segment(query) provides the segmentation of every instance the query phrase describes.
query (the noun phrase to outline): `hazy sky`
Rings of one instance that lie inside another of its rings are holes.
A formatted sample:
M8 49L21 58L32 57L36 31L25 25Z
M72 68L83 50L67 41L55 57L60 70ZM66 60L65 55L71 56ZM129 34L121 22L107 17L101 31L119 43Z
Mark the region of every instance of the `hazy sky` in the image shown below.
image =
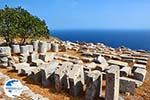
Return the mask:
M31 13L45 20L49 27L49 29L150 29L150 0L0 0L0 8L2 8L6 5L13 7L21 6L26 9Z

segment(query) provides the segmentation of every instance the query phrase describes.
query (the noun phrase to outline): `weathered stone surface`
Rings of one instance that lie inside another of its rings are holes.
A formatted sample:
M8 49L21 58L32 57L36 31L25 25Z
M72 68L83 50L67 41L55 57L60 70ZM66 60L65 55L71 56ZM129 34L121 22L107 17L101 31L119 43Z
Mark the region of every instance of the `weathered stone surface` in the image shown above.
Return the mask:
M142 64L146 65L147 63L147 61L143 60L136 60L136 63L141 64Z
M128 66L128 63L126 62L115 60L108 60L108 64L112 65L116 65L122 67Z
M131 67L126 67L128 66L121 68L120 71L120 76L122 77L123 76L128 77L126 76L131 75Z
M120 86L119 90L121 93L125 93L128 92L132 94L134 94L136 86L135 80L134 82L132 79L125 77L120 77Z
M51 43L47 43L47 49L48 51L51 50Z
M59 45L56 43L52 43L51 46L51 51L54 52L58 52L59 50Z
M18 72L19 75L21 72L21 68L25 68L23 67L29 68L31 66L27 63L17 63L19 64L15 64L13 67L13 70L19 71Z
M28 61L29 63L34 61L35 60L39 59L38 58L38 53L37 52L33 52L31 53L30 53L28 57Z
M91 52L84 52L83 51L82 56L88 57L92 57L93 55L93 53Z
M71 65L73 64L69 62L64 62L66 63L62 63L62 65L61 65L56 69L55 74L55 78L54 76L55 80L55 88L57 92L59 92L63 89L67 89L68 88L67 77L68 70L69 70Z
M11 48L7 46L3 47L0 47L0 54L12 55L11 54Z
M90 71L94 70L95 68L96 70L97 64L93 62L91 63L89 63L85 64L84 69Z
M39 48L39 53L46 53L47 51L47 42L45 41L40 41L39 43L39 47L38 50Z
M146 65L141 64L137 64L135 63L132 68L132 72L133 72L137 69L136 68L146 69Z
M12 45L12 53L20 53L20 45Z
M93 60L95 61L95 62L100 64L104 63L107 63L104 57L100 56L99 56Z
M49 85L51 80L54 80L54 73L56 69L57 68L59 63L54 61L51 61L53 62L43 64L40 66L41 70L42 82L43 87L44 86L48 86Z
M36 53L38 50L39 41L38 40L36 41L32 41L33 49Z
M134 72L134 79L136 79L140 81L144 82L146 75L146 71L147 73L146 69L138 68L136 68Z
M54 59L55 55L54 53L48 54L50 53L46 54L41 53L39 56L39 60L40 59L46 62L51 61Z
M91 57L83 57L80 59L84 62L92 62L93 60L93 58Z
M62 45L62 51L65 52L67 51L67 46L66 45Z
M33 52L33 45L26 45L30 54L31 53Z
M5 54L0 54L0 67L8 67L8 56Z
M8 57L8 65L11 69L12 67L13 65L14 67L15 61L12 57Z
M77 96L81 94L81 92L83 92L84 78L83 66L82 65L74 64L71 69L72 70L68 71L69 83L69 91L70 95L75 96Z
M94 70L96 71L93 71L89 73L88 72L88 76L87 89L85 95L85 100L94 100L95 97L100 97L102 94L102 73L100 71Z
M25 54L20 54L19 59L19 61L20 63L27 62L27 58L29 57Z
M45 63L44 62L44 61L40 59L35 59L37 60L33 60L31 64L31 66L39 66Z
M29 55L29 50L27 45L23 45L21 46L20 47L20 53L22 54Z
M105 94L106 92L105 96L105 100L118 100L119 98L119 77L120 75L119 66L113 65L111 65L109 71L108 69L108 73L106 75L106 90Z
M21 69L21 70L20 74L29 76L30 74L31 76L32 72L38 67L24 67L22 68Z

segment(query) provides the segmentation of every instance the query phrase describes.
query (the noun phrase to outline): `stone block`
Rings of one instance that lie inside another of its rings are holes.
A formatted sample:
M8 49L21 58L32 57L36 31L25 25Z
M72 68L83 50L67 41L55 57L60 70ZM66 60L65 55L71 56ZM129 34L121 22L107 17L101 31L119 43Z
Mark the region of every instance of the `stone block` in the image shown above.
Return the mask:
M26 45L30 54L31 53L33 52L33 45Z
M29 55L29 50L27 45L23 45L21 46L20 47L20 53L25 55Z
M123 76L126 77L129 75L131 75L131 67L126 67L128 66L121 68L120 71L120 76L123 77Z
M136 68L134 72L133 71L134 77L134 79L136 79L140 81L144 82L146 75L146 71L147 73L146 69Z
M68 88L67 75L69 69L71 68L72 64L73 63L68 62L64 62L56 69L55 74L55 88L57 92L59 92L63 89L67 90L66 89Z
M99 71L96 70L88 73L88 77L87 82L88 80L87 85L87 87L85 95L85 100L95 100L96 97L101 97L102 95L102 73Z
M46 54L41 53L39 56L39 60L40 59L46 62L54 60L55 54L54 53L48 54L50 53Z
M115 65L111 65L109 70L108 71L106 75L106 89L105 96L105 100L118 100L119 98L119 84L120 70L119 66Z
M120 86L119 91L122 93L126 93L127 92L133 94L134 94L136 86L135 80L134 82L132 79L125 77L120 77Z
M11 48L8 46L4 46L6 47L0 47L0 54L2 54L9 55L10 57L11 53Z
M104 63L108 63L107 62L104 57L100 56L99 56L93 60L95 61L95 62L100 64Z
M74 64L70 70L68 71L69 83L69 91L70 95L75 96L76 96L80 95L83 91L84 79L84 75L83 66L78 64Z
M14 64L13 69L14 70L18 71L18 75L19 74L21 73L21 69L25 67L28 68L31 66L27 63L17 63L19 64Z
M38 40L36 41L32 41L33 49L36 53L38 50L39 41Z
M37 60L33 60L31 64L31 66L39 66L45 63L44 62L44 61L40 59L35 59Z
M50 82L53 83L54 82L54 73L57 68L59 63L54 61L53 62L47 63L40 65L41 71L42 81L42 85L46 87L47 86L51 83ZM52 81L53 81L53 82L52 82Z
M29 63L35 61L33 60L37 60L39 55L38 54L37 52L33 52L31 53L30 53L28 57L28 61Z
M20 53L20 45L12 45L12 53L16 53L14 54L19 53Z
M54 52L58 52L59 50L59 45L56 43L52 43L51 46L51 51Z
M20 54L19 59L19 61L20 63L27 62L28 56L25 54Z
M46 53L47 51L47 42L45 41L40 41L39 44L39 53Z

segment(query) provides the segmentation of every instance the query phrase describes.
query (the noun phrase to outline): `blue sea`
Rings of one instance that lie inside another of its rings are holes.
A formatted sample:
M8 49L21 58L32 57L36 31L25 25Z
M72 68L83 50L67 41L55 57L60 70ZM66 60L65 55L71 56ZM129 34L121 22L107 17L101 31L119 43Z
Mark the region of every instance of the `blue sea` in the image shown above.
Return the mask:
M125 30L53 30L51 33L51 35L59 38L62 40L66 41L67 40L74 42L77 41L83 41L88 42L99 43L97 42L103 43L108 46L114 47L116 48L120 46L124 46L135 50L146 50L150 51L150 30L142 30L138 31L132 30L129 31Z

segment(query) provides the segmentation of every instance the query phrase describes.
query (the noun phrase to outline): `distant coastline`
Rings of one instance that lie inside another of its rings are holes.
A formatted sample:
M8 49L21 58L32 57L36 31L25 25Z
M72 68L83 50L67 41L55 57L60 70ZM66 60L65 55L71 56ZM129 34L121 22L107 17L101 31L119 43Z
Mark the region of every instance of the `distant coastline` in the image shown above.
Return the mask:
M82 41L88 42L99 43L97 42L103 43L109 46L116 48L120 46L125 46L132 49L137 50L145 50L150 51L150 30L53 30L52 32L51 30L51 35L60 38L61 40L68 41L66 40L74 42L77 41L83 42Z

